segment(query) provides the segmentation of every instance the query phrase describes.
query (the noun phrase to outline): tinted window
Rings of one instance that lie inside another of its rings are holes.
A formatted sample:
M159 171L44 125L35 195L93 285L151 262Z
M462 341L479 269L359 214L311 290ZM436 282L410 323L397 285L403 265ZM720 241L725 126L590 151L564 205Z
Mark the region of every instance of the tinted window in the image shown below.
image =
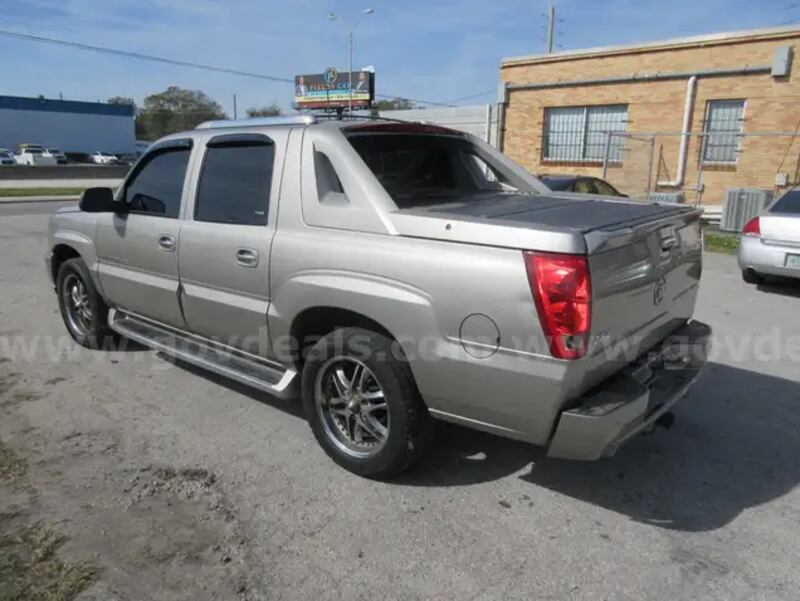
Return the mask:
M499 183L505 185L506 181L500 171L492 168L491 176L476 166L474 156L479 153L468 139L453 136L427 135L370 134L349 136L349 141L395 202L399 208L463 201L469 197L500 189Z
M598 190L593 180L589 179L579 179L575 186L575 193L592 194L599 194Z
M543 176L540 179L551 191L572 191L576 180L573 178L564 178Z
M127 185L125 195L125 202L129 204L131 212L153 214L168 217L177 218L180 212L181 198L186 171L191 150L187 148L176 148L162 151L145 160L142 166L131 182Z
M770 212L776 213L795 214L800 214L800 190L792 190L779 199L771 209Z
M238 144L214 145L207 148L200 181L195 212L195 219L200 221L249 225L266 225L267 221L274 159L274 143L264 142Z
M620 196L620 193L612 186L603 180L599 179L593 179L598 192L598 194L616 196Z

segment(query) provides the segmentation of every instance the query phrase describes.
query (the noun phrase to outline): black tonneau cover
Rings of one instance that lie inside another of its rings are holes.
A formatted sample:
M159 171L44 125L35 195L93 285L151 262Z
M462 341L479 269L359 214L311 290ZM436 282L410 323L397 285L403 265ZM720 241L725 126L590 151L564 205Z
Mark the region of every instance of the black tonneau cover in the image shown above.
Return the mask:
M591 199L566 195L519 194L498 192L483 194L467 201L416 207L410 211L517 222L549 228L561 228L585 233L599 229L613 229L617 225L629 226L691 211L693 207L670 205L662 205L601 197Z

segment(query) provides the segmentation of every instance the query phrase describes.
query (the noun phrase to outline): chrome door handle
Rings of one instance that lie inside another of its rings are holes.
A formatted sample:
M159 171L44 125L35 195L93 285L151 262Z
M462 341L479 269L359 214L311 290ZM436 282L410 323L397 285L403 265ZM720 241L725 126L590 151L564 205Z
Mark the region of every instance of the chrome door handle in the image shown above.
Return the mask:
M168 235L160 235L158 239L159 248L164 251L169 252L174 252L176 245L176 241L174 236Z
M246 248L240 248L236 253L236 260L237 264L247 267L253 267L257 266L259 257L258 253L254 250Z

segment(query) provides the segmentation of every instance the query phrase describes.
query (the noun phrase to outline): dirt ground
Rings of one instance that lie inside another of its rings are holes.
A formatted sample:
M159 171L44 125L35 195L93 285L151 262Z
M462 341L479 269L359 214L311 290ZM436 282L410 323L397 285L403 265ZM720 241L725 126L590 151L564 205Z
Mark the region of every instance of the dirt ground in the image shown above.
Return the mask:
M722 347L690 395L678 405L676 426L632 441L614 458L589 465L547 460L540 449L459 428L441 426L431 455L420 469L392 483L373 482L348 474L331 463L315 443L297 404L273 399L183 365L176 365L132 344L125 350L99 353L77 348L67 338L43 269L47 212L0 211L0 599L87 600L392 599L659 601L665 599L796 600L799 583L800 478L800 290L795 286L753 288L742 283L732 256L707 255L698 313L721 337Z
M24 548L32 529L49 529L58 540L52 549L43 551L48 558L55 550L80 562L53 570L28 557L17 564L21 582L0 588L0 599L32 598L53 599L67 598L93 584L79 599L105 601L116 599L265 599L257 567L248 546L248 538L229 500L218 485L216 475L201 466L177 466L144 462L121 449L121 434L113 429L71 429L56 433L35 428L17 411L22 404L40 401L44 395L40 388L56 388L66 380L56 375L37 384L15 371L10 360L0 364L1 411L4 432L12 431L11 444L24 450L24 460L6 448L1 465L8 465L7 474L0 482L0 511L6 548L0 555L6 558L21 554L9 540ZM42 554L42 550L24 549L28 555ZM37 592L43 578L50 583Z

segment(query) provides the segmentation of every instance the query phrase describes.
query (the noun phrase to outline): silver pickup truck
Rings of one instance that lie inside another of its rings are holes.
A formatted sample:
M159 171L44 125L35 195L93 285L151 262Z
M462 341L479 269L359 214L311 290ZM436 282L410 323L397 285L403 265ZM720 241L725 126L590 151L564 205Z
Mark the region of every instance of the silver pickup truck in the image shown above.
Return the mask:
M67 331L78 343L91 348L111 348L123 337L280 397L300 396L314 435L333 461L369 478L390 476L412 465L429 447L434 417L546 447L551 457L590 460L610 455L629 437L653 426L693 383L705 361L710 328L692 319L701 273L702 238L698 212L688 207L552 193L528 172L476 137L429 124L297 117L211 122L159 141L139 160L116 193L102 188L87 189L78 208L61 210L51 218L47 264Z

